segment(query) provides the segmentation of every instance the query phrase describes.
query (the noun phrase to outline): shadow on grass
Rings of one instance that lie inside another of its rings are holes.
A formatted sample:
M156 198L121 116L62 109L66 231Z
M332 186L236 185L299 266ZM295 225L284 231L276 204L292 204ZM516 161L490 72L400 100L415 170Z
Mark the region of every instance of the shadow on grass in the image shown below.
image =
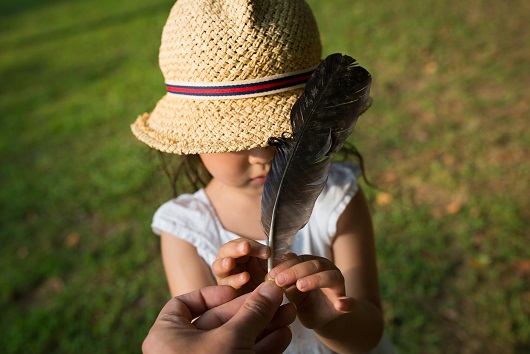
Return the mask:
M117 32L113 27L142 18L149 18L154 14L165 12L170 3L157 2L152 4L105 15L83 21L65 21L62 27L54 29L44 27L42 31L35 30L32 34L20 37L3 47L9 47L6 52L11 54L11 58L0 67L0 76L9 84L0 88L0 93L9 99L0 100L0 109L5 113L0 116L0 120L6 125L3 135L14 141L14 149L6 144L0 147L0 151L5 148L12 152L17 150L17 146L27 144L28 141L18 141L10 136L10 132L22 130L33 136L29 141L38 139L38 134L27 128L51 124L43 120L49 116L56 106L50 102L64 101L62 114L70 114L79 118L79 110L88 111L84 100L72 92L85 92L91 83L99 82L114 75L128 59L128 49L112 47L103 47L98 52L99 39L94 39L94 31L108 32L107 39L101 40L101 44L116 43L122 40L120 33L128 33L121 30ZM84 44L79 46L81 50L64 46L62 53L56 54L56 47L61 48L60 43L71 38ZM36 2L26 1L16 6L11 4L11 12L29 10L31 5L38 6ZM32 55L17 55L24 50L31 47L41 48L34 51ZM105 95L101 88L96 88L96 95ZM54 42L59 42L52 46L46 44ZM63 56L58 61L55 55ZM76 59L69 61L69 56ZM65 64L58 64L64 60ZM99 104L97 100L93 104Z
M25 47L37 45L44 42L48 42L75 36L82 34L89 34L95 31L110 27L117 25L122 25L139 17L147 17L153 14L161 12L168 12L168 3L160 2L129 10L123 11L119 13L102 16L96 20L92 20L85 22L79 22L73 25L57 29L39 31L36 34L21 38L14 43L5 45L6 49L16 50ZM13 8L19 8L19 6L12 5ZM26 9L20 9L20 13ZM55 0L59 2L63 0Z
M53 3L59 3L65 0L50 0L46 1L36 0L12 0L0 3L0 19L15 16L26 11L43 6L49 6Z

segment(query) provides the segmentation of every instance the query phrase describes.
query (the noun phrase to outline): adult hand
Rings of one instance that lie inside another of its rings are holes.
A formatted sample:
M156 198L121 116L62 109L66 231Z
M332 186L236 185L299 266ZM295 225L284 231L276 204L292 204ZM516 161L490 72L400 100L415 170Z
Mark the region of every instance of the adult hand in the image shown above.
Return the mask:
M143 343L142 349L145 354L156 353L190 353L200 352L223 353L281 353L287 348L291 339L291 332L287 326L293 322L296 316L296 310L292 304L281 305L283 294L282 290L271 281L266 281L253 292L236 298L236 291L228 286L217 286L207 287L172 299L163 308ZM191 321L198 316L197 320Z

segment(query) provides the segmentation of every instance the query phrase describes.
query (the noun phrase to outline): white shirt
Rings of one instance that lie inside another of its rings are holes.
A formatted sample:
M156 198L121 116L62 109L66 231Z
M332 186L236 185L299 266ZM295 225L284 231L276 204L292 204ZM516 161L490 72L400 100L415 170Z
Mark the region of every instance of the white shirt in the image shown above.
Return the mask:
M200 189L193 194L184 194L163 204L156 212L153 218L152 227L154 232L159 235L163 232L169 233L190 243L196 247L198 253L210 267L215 260L219 249L223 244L241 237L224 229L213 208L204 190ZM331 246L336 233L336 225L338 219L359 188L356 178L360 173L359 165L348 163L335 163L331 165L327 183L315 204L312 215L306 226L297 233L290 248L291 252L301 255L309 254L332 259ZM291 326L293 338L285 353L332 353L329 349L319 341L313 331L304 327L297 319Z

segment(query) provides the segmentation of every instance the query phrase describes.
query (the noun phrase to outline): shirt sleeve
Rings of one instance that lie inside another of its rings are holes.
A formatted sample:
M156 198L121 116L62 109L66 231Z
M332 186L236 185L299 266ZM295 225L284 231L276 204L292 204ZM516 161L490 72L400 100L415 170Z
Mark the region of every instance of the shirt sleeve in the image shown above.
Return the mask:
M319 220L321 225L325 226L323 232L333 238L336 233L336 226L338 220L353 197L358 190L357 178L361 173L359 165L354 163L349 162L347 163L335 163L331 166L327 184L318 199L314 211Z
M215 218L212 216L213 210L203 203L195 198L191 195L184 195L165 203L155 212L151 226L155 234L160 235L165 232L188 242L196 247L198 253L205 261L208 265L212 264L222 243L221 236Z

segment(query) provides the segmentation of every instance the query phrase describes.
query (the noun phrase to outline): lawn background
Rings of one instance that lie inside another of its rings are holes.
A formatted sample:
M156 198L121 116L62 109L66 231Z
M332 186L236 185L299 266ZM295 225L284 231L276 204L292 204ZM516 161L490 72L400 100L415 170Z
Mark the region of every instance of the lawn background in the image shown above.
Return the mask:
M530 353L530 126L529 119L530 55L529 34L530 2L521 0L417 1L325 1L309 0L321 30L325 54L340 52L352 55L373 74L373 107L359 121L352 139L365 157L368 175L379 188L365 188L371 204L377 236L381 287L388 330L401 353ZM152 109L165 90L156 59L161 31L173 2L159 0L73 1L4 0L0 5L0 245L0 346L2 353L139 353L142 340L168 295L159 253L159 240L150 231L149 222L156 207L172 196L169 184L161 172L156 155L134 139L128 127L138 114Z

